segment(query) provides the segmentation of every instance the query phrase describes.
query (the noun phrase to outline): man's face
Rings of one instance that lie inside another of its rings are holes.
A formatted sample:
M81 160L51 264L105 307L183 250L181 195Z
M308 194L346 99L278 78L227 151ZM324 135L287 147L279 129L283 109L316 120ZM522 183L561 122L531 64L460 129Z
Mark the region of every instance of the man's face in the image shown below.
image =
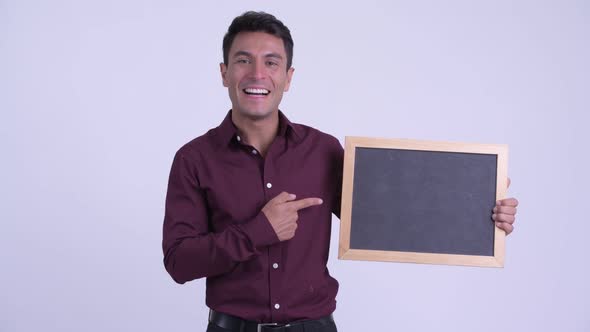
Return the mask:
M227 66L223 62L220 66L224 86L227 87L232 104L232 109L240 115L254 120L265 118L277 111L284 92L288 90L294 69L286 69L287 57L282 39L273 35L262 32L240 32L235 38L229 51Z

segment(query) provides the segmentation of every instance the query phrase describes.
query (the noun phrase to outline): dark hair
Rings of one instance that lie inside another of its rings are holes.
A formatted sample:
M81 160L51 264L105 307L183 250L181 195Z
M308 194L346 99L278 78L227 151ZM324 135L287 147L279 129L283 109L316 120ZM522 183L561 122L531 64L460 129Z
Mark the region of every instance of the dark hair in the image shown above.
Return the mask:
M223 39L223 60L226 65L228 64L229 52L234 39L239 32L266 32L282 39L287 57L287 69L291 68L293 55L293 48L294 44L289 29L279 20L273 15L263 12L248 11L234 19L230 25Z

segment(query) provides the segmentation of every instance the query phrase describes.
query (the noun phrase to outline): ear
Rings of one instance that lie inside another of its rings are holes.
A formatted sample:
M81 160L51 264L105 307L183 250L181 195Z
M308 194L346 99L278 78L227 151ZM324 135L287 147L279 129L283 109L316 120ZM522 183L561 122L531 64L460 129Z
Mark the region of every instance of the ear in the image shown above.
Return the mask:
M227 69L227 64L226 66L223 62L221 63L220 64L220 70L222 78L222 83L224 87L228 87L228 84L226 79Z
M292 77L295 69L292 67L288 69L287 74L287 81L284 90L284 92L287 92L290 86Z

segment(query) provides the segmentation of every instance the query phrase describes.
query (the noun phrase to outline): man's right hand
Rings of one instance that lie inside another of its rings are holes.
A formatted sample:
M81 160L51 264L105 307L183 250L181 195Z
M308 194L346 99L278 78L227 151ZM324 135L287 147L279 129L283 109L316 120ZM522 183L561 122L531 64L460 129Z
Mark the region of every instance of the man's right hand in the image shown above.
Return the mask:
M296 200L296 195L283 192L270 200L262 209L263 212L272 226L280 241L288 240L294 237L297 227L298 211L313 206L320 205L324 202L319 198L307 198Z

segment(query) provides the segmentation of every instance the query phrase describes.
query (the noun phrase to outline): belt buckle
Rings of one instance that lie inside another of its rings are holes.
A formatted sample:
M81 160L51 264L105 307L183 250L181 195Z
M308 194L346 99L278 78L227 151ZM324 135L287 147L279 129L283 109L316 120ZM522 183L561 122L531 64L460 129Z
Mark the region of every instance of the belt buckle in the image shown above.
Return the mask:
M277 326L280 324L276 323L261 323L257 325L257 332L262 332L262 328L266 326Z

